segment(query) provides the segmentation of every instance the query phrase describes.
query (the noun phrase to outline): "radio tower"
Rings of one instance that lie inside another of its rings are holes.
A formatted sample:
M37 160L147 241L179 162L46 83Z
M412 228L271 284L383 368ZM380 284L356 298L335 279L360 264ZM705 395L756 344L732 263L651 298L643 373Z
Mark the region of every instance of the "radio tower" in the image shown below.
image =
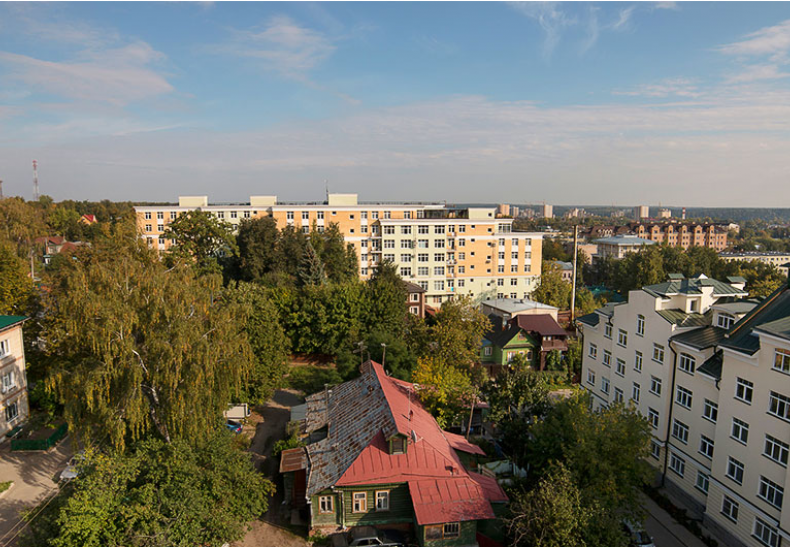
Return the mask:
M34 200L39 201L39 186L37 168L37 161L33 159L32 165L33 163L33 194Z

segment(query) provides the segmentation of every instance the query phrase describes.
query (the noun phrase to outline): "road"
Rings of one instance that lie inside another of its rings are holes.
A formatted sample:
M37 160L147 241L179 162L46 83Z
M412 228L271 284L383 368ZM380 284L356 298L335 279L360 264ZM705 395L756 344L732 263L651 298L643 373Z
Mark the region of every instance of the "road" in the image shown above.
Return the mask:
M650 534L654 541L655 547L705 547L704 543L700 540L684 527L675 521L667 512L662 509L649 498L644 497L643 502L643 506L649 514L644 525L646 531Z

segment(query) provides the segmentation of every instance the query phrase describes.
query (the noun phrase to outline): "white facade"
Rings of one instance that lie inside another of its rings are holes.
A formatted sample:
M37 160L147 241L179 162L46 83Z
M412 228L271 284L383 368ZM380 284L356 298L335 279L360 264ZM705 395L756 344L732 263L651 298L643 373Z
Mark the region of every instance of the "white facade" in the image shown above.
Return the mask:
M22 327L23 317L14 318L7 316L0 316L0 325L6 325L0 328L0 440L5 439L5 434L14 427L24 422L29 414Z

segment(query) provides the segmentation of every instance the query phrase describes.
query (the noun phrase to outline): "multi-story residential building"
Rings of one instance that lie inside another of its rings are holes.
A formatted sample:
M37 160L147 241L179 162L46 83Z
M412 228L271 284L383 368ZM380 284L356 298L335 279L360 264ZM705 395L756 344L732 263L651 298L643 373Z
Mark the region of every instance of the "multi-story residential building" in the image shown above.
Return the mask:
M649 217L649 206L645 205L638 205L633 210L633 215L634 219L638 221Z
M669 281L629 292L627 302L609 305L579 319L578 323L583 336L582 386L590 392L596 408L615 402L632 402L641 413L648 418L652 426L651 463L660 468L668 454L668 446L672 434L687 438L692 424L672 415L673 396L678 386L685 389L683 382L676 382L675 365L677 354L669 340L674 336L710 325L710 316L717 305L748 296L741 283L729 284L701 276L689 279L673 274ZM676 418L682 422L674 430ZM729 309L734 318L739 316Z
M758 261L775 267L786 276L790 273L790 253L786 252L772 251L754 251L750 252L720 252L719 257L725 261L729 262L734 261Z
M514 297L527 297L536 286L540 275L542 233L512 232L513 218L496 218L495 208L474 208L454 209L440 203L359 203L356 194L329 194L325 203L279 203L275 196L252 196L248 204L226 205L209 205L206 196L180 197L178 205L136 207L138 229L151 245L163 250L172 244L164 236L168 224L185 211L200 209L236 226L244 219L270 216L276 219L279 229L290 225L307 232L315 225L320 232L332 223L337 224L346 241L354 246L359 258L360 276L365 280L381 260L390 260L396 265L402 278L419 285L426 290L426 304L439 304L457 295L466 295L477 298L500 294Z
M0 316L0 439L3 439L6 433L21 423L27 418L29 411L28 402L25 359L23 341L22 325L27 318L19 316Z
M602 259L610 257L616 259L624 258L629 253L639 252L643 246L655 245L654 241L630 235L618 235L594 240L594 242L597 246L597 251L594 257Z
M722 251L728 247L728 228L726 224L671 222L663 222L647 222L629 223L629 228L634 235L671 246L686 249L693 246L702 246L712 248L718 251Z

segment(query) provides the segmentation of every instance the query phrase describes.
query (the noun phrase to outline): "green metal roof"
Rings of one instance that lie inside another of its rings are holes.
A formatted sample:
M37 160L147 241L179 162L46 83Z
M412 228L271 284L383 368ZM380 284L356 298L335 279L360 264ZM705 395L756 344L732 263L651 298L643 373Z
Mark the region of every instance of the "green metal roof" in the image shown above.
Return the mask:
M734 314L746 314L759 304L759 300L754 300L751 299L747 300L741 300L733 302L718 302L712 307Z
M722 328L708 325L704 327L673 336L670 340L698 349L702 349L714 347L725 337L727 330Z
M723 360L722 351L718 350L697 369L697 372L719 380L721 379Z
M736 288L726 283L704 277L698 278L676 279L671 279L666 282L643 287L643 290L654 296L668 296L682 294L702 294L701 287L706 286L713 287L713 294L717 296L745 296L749 293Z
M17 324L23 322L29 318L22 316L0 316L0 330L2 330Z
M600 315L594 311L593 313L587 314L578 318L577 317L577 321L591 326L597 326L600 321Z
M721 346L729 348L749 354L753 354L760 349L759 337L754 334L755 330L790 339L790 287L786 284L779 288L766 298L733 327L729 331L726 339L722 341Z
M709 315L705 314L691 313L686 313L679 309L671 309L667 310L658 310L657 312L659 315L670 323L682 327L698 327L707 326L710 322Z
M756 328L755 330L768 333L786 339L790 339L790 316L767 323L763 324Z

